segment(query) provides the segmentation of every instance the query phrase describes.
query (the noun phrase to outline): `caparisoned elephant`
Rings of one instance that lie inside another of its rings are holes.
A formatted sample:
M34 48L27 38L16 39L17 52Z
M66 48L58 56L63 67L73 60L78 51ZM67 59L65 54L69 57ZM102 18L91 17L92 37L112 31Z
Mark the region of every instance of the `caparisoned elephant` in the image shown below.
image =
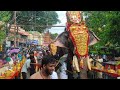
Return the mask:
M60 58L63 54L67 53L63 51L65 50L66 51L67 50L68 51L67 64L67 69L68 71L72 71L72 67L71 66L73 58L74 54L75 56L74 50L74 46L72 41L69 36L69 32L65 29L66 30L59 35L57 37L54 42L54 44L58 47L57 54L59 53L60 55L59 54ZM87 32L89 33L89 44L88 45L90 46L96 44L100 39L94 34L95 33L91 31ZM82 79L88 78L87 77L87 73L86 75L87 69L86 58L82 61L84 61L84 66L85 68L81 70L81 71L80 75ZM70 73L68 73L68 77L69 79L73 79L73 75Z
M78 64L75 65L76 67L77 65L77 71L80 72L80 78L87 78L87 72L86 74L88 67L89 69L90 64L88 64L88 52L89 48L88 47L95 44L100 40L92 31L88 30L87 26L86 26L85 22L82 17L82 13L79 11L68 11L66 12L67 20L66 27L64 32L59 35L58 36L55 40L54 43L57 47L62 47L56 52L60 54L59 57L63 55L64 54L64 50L69 52L67 52L68 54L66 62L67 60L67 69L68 71L72 71L73 67L72 69L72 65L73 63L71 62L75 62L74 64L77 62L74 61L77 61ZM71 73L68 73L68 78L71 79L73 78ZM83 66L84 66L81 70L80 65L81 64L79 64L82 60L83 62ZM60 52L62 49L63 53Z

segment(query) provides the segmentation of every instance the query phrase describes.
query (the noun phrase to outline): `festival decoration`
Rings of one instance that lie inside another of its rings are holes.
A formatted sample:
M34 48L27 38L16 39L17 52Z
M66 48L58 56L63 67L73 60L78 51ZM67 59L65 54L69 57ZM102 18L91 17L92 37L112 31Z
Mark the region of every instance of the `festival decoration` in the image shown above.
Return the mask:
M84 21L82 19L81 12L79 11L67 11L66 15L67 17L67 22L66 27L67 25L67 30L69 33L71 39L74 45L75 49L75 53L79 58L82 57L86 57L88 54L88 47L89 37L88 30L86 26Z

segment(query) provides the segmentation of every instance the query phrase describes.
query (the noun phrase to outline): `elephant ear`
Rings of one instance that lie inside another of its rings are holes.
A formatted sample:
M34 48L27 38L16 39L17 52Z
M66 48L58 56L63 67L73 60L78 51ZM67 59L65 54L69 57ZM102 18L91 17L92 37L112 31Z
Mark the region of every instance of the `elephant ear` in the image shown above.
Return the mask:
M95 44L99 41L101 40L96 36L94 32L89 30L90 41L89 42L89 46L91 46Z
M62 43L61 42L59 39L57 39L54 41L54 45L60 47L64 47L66 46Z
M55 46L67 48L68 46L68 38L69 36L67 31L64 31L64 32L57 36L57 37L54 41Z

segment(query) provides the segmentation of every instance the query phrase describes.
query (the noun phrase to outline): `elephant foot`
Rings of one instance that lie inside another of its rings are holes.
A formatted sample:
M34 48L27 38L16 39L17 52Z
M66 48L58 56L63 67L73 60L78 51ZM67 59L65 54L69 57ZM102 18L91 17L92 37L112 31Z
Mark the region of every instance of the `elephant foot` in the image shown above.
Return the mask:
M82 69L80 73L80 79L88 79L87 75L87 71L83 69Z

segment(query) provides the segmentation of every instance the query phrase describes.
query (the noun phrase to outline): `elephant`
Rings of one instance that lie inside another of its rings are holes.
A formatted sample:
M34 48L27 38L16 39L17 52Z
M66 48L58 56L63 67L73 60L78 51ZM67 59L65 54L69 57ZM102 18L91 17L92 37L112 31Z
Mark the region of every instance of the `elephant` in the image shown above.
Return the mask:
M71 62L72 64L73 56L75 55L74 50L74 46L72 41L69 35L69 33L66 29L66 27L64 31L65 32L63 32L57 36L55 40L54 41L55 46L57 46L57 50L58 49L56 53L57 56L59 53L59 58L63 55L67 53L68 53L67 60L66 59L67 66L67 70L72 71ZM92 31L88 30L89 38L88 46L91 46L95 44L99 41L101 40L95 35L96 34ZM82 69L80 73L79 72L80 76L79 74L80 77L79 78L83 79L87 79L87 69L83 69ZM73 75L70 73L68 73L68 79L73 79ZM87 68L86 61L86 57L84 61L83 59L84 63L84 66ZM79 61L79 58L78 59Z
M54 43L57 48L58 49L56 54L59 58L63 55L67 53L68 54L67 57L66 61L67 65L67 70L69 71L73 71L72 65L75 64L76 61L78 63L74 66L77 66L77 72L81 75L77 75L81 77L78 78L86 79L87 77L87 72L89 67L90 70L90 64L88 62L89 58L88 53L88 49L89 49L88 47L97 43L100 39L96 36L94 32L89 30L88 29L85 23L85 20L83 20L83 16L81 11L67 11L66 13L67 21L66 26L64 32L63 32L57 36L55 40L54 39ZM68 79L73 79L73 73L68 73ZM82 60L83 62L83 67L81 70L80 64Z

